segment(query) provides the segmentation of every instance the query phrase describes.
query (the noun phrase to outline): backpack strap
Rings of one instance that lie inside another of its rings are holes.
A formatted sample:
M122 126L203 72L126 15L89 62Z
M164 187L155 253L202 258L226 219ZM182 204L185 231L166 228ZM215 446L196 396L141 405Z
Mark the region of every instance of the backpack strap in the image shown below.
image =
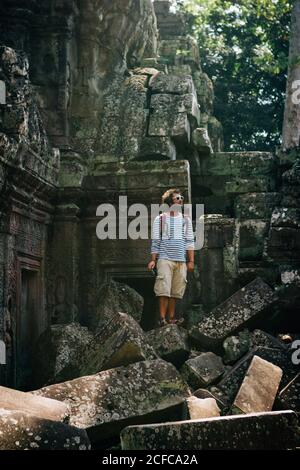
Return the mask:
M162 237L165 226L165 214L163 213L161 214L160 215L160 238L162 241Z

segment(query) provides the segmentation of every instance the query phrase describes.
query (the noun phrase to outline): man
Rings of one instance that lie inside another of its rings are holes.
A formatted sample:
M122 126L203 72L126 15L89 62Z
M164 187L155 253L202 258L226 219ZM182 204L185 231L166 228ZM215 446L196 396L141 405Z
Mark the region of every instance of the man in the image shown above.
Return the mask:
M157 275L154 287L154 292L159 299L160 327L170 323L179 323L175 318L175 308L177 299L182 299L185 292L187 281L187 272L192 272L194 269L194 238L191 218L182 215L183 199L180 190L173 188L165 192L162 197L162 202L173 208L156 217L153 224L153 233L151 247L151 260L148 264L148 269L153 270L157 265Z

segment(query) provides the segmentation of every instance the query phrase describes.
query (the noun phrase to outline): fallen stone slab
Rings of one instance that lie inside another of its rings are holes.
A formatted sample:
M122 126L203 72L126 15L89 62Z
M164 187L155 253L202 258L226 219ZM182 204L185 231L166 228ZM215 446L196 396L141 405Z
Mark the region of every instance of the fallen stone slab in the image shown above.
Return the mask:
M121 442L122 450L239 450L258 450L295 449L299 444L299 431L296 412L291 411L256 413L248 415L239 415L187 421L183 421L171 423L130 426L121 431Z
M44 419L56 421L67 421L69 416L69 408L66 404L59 401L47 398L36 396L30 393L27 393L12 389L0 386L0 408L6 410L17 410L28 413L31 415Z
M290 409L299 413L300 411L300 371L292 380L292 381L285 386L280 392L278 397L278 401L281 409Z
M20 411L6 410L0 409L0 450L90 450L91 446L86 431L66 424L61 422L45 419Z
M194 389L207 386L215 382L224 374L225 368L221 358L213 353L211 352L205 352L194 358L187 360L181 368L180 372L182 376L190 386Z
M35 347L33 365L33 381L32 386L37 388L49 384L56 383L72 379L79 376L79 367L82 360L82 352L93 343L94 337L93 333L78 323L72 323L67 325L63 324L52 325L39 337Z
M110 317L98 332L94 334L81 325L73 323L69 325L53 325L44 332L38 340L34 356L34 378L33 387L37 388L46 385L62 382L86 375L94 374L103 370L143 360L157 358L155 351L147 342L144 332L138 323L129 315L122 313L117 313Z
M108 320L97 333L89 346L85 348L79 364L77 377L94 374L100 371L126 365L144 360L153 360L157 358L157 355L152 347L148 344L145 333L140 326L130 315L119 312Z
M160 357L165 360L174 364L175 366L180 367L186 360L189 356L190 350L187 339L187 333L181 328L174 324L174 325L171 324L158 329L151 330L146 333L146 338L149 344L151 345L158 355Z
M126 284L112 280L111 280L101 285L98 294L98 306L96 314L92 320L90 326L92 330L96 330L100 327L101 328L103 324L117 313L119 312L123 312L131 316L139 323L141 320L143 310L144 300L142 296L135 290Z
M181 419L184 401L190 395L190 391L173 365L160 359L152 361L143 361L124 367L107 370L94 375L83 377L64 383L52 385L33 392L36 395L60 400L70 406L70 424L86 430L92 441L102 441L114 436L118 436L121 429L128 425L137 423Z
M255 279L235 293L225 301L215 308L203 319L196 325L191 328L189 332L191 338L200 346L208 349L217 352L222 348L222 344L225 339L243 329L248 328L254 325L261 319L271 314L271 308L278 299L277 295L270 286L259 277Z
M186 401L188 414L190 419L200 419L220 416L220 410L215 399L213 398L206 398L202 399L195 397L197 396L188 397Z
M255 355L281 368L283 372L281 383L282 388L290 382L297 372L296 366L292 362L290 352L283 349L277 349L262 347L255 347L239 361L235 364L229 372L225 374L215 388L211 389L212 393L217 395L219 399L220 399L226 403L232 404L239 390L247 371L254 356Z
M282 369L269 362L262 359L258 356L254 356L245 377L234 401L232 411L237 414L240 413L254 413L271 411L273 407L282 376Z

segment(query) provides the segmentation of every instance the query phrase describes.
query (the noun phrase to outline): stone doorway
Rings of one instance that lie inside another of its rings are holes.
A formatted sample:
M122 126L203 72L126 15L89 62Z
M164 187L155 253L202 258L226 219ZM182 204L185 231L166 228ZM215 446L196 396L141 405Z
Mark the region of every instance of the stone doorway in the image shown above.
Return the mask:
M16 379L16 385L18 389L29 390L30 386L32 372L34 347L36 341L42 330L41 320L42 308L41 295L40 268L39 263L35 262L22 260L20 263L19 287L18 298L19 296L16 329L16 354L17 358Z
M134 271L132 272L107 272L107 278L119 282L126 284L138 292L142 296L144 300L144 304L141 321L141 326L143 330L147 331L155 327L157 324L159 316L158 307L156 299L153 290L155 279L149 272Z

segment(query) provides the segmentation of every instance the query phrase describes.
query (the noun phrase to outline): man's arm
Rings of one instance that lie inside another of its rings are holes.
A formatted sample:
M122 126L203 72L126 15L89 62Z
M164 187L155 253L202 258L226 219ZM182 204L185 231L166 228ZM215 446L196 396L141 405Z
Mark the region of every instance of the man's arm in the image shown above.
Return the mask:
M192 264L194 264L194 246L195 248L194 241L194 237L193 230L192 221L188 216L186 224L187 222L186 241L185 239L186 245L187 259L187 263L191 263L190 267L192 271Z
M156 217L153 223L152 237L151 246L151 261L154 261L155 263L159 253L160 243L160 216Z

